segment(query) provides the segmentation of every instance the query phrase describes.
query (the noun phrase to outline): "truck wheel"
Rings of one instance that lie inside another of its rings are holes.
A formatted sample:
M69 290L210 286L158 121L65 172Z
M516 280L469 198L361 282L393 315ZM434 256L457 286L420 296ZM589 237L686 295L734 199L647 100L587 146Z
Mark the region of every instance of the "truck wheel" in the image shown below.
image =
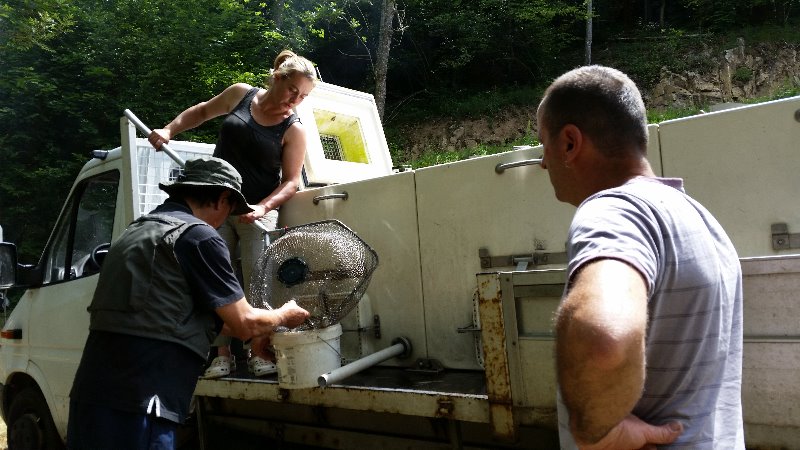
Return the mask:
M36 389L26 388L13 398L8 415L8 450L23 449L63 449L64 445L57 431L53 420L45 400L40 392Z

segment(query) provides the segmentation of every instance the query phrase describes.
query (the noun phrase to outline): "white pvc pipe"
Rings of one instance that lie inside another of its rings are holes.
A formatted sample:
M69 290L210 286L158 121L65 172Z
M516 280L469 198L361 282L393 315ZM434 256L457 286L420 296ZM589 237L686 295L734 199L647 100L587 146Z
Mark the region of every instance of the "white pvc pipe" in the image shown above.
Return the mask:
M318 376L318 383L321 388L338 382L348 377L391 358L402 355L407 352L407 345L404 340L397 343L383 350L379 351L322 375Z

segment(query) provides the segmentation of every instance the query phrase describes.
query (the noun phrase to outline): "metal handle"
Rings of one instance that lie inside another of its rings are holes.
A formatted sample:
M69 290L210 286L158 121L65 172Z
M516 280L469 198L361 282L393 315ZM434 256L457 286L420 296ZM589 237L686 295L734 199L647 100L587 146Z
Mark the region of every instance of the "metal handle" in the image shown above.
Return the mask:
M349 194L345 191L339 194L332 194L317 196L313 197L313 202L316 206L320 201L324 200L342 198L340 199L347 200L349 196Z
M541 165L543 158L535 158L537 159L532 159L513 162L507 163L500 163L496 165L495 170L496 173L501 174L507 169L523 166L532 165Z
M142 133L149 137L151 130L133 113L129 109L125 109L124 114ZM176 153L169 147L167 143L163 143L160 150L165 152L168 156L182 168L185 166L185 161Z

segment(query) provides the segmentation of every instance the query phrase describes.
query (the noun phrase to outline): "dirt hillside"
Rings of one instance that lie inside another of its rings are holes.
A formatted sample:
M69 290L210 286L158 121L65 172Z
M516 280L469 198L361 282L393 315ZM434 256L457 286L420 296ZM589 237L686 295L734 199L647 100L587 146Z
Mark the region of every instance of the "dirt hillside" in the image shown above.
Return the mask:
M667 109L706 108L716 104L730 102L744 102L770 97L788 86L800 87L800 45L782 44L759 44L748 46L740 39L737 46L715 54L710 49L705 57L713 62L705 72L688 71L681 73L672 72L666 67L662 68L660 79L654 86L642 92L648 110L662 111ZM449 118L431 119L403 127L402 134L408 143L403 148L411 160L427 150L455 150L475 147L480 144L491 145L505 145L536 132L535 105L507 109L497 116L466 120L454 120Z

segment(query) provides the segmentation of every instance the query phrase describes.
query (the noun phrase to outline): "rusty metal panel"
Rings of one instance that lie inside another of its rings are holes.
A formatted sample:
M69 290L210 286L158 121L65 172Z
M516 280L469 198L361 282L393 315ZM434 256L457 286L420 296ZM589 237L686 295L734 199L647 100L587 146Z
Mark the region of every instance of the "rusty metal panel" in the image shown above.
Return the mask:
M512 295L511 301L503 301L503 285L506 285L506 292L514 292L510 289L511 277L508 273L502 274L477 274L478 288L478 299L482 342L487 390L493 434L498 439L512 441L517 439L517 428L513 416L512 370L519 369L515 351L513 359L509 357L509 348L517 348L515 308Z
M264 381L248 379L224 379L210 380L200 379L194 394L200 397L213 397L328 407L436 418L443 418L463 421L488 423L490 419L486 395L450 393L416 390L390 389L370 387L357 387L336 385L324 388L282 390L275 381Z

